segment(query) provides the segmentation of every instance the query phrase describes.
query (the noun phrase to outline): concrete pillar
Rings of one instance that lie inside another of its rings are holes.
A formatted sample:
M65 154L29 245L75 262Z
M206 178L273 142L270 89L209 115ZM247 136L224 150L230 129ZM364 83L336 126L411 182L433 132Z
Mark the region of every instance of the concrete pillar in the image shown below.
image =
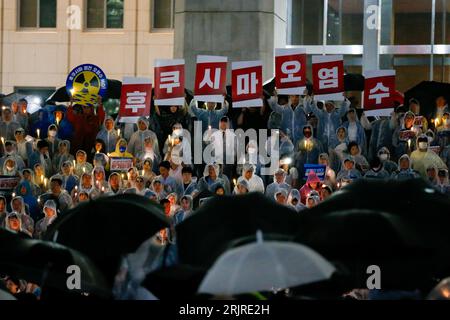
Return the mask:
M381 19L380 0L364 0L364 18L363 41L364 52L363 55L363 72L367 70L379 70L379 55L380 35Z
M264 67L264 78L268 79L273 76L274 62L274 48L286 46L287 14L287 0L176 0L175 11L175 31L174 58L184 58L186 62L186 88L194 88L196 55L213 55L228 56L229 61L262 60ZM227 82L230 83L230 71Z

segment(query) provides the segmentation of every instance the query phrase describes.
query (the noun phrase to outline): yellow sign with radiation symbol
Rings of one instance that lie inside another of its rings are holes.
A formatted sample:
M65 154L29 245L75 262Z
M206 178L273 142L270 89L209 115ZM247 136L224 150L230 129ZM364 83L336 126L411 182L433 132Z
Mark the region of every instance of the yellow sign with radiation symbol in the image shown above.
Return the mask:
M107 88L108 82L105 73L97 66L90 64L85 64L79 66L72 70L67 79L66 84L66 89L69 95L72 97L75 103L87 106L92 106L96 104L99 96L104 98L107 93Z

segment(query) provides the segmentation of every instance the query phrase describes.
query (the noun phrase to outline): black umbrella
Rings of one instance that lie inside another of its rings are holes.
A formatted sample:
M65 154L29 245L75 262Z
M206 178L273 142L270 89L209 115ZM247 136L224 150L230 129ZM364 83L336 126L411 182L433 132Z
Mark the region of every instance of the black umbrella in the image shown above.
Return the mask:
M242 196L225 197L217 197L212 199L199 208L194 215L184 221L176 227L179 260L181 264L185 264L208 267L228 248L230 241L253 235L259 230L265 233L270 233L293 236L298 232L301 218L296 212L286 207L277 204L258 192Z
M133 252L146 240L153 236L156 232L169 226L169 222L158 205L153 204L149 199L133 194L124 194L113 197L107 197L81 204L67 213L60 219L50 226L45 236L46 239L51 240L56 238L56 242L69 246L89 256L108 277L108 280L112 281L117 270L117 265L122 255Z
M108 80L108 88L107 93L103 100L105 101L109 99L120 99L121 93L122 82L117 80L109 79ZM66 86L65 86L56 90L47 101L47 103L50 102L68 102L70 101L70 97L68 93L67 94Z
M329 260L343 266L352 280L355 287L365 286L369 276L367 270L369 266L376 266L381 269L382 289L412 289L428 287L433 284L434 268L437 261L434 250L426 246L426 237L405 218L393 214L371 210L345 210L319 215L308 214L309 218L302 224L302 229L296 240L312 248Z
M405 104L407 104L410 99L414 98L420 102L421 108L421 114L422 114L428 117L432 117L436 107L435 100L440 96L444 96L450 102L450 83L445 83L433 81L423 81L405 92Z
M167 299L191 299L196 297L197 295L198 288L207 272L207 268L187 265L173 265L175 266L166 267L153 271L147 275L142 285L158 298L162 300Z
M111 292L105 281L103 274L99 272L96 265L88 258L81 253L62 245L50 242L30 239L4 229L0 229L0 266L0 272L9 276L19 278L38 285L42 288L44 296L47 294L47 290L56 291L62 294L67 293L88 293L97 297L109 298ZM68 290L67 282L70 275L66 272L70 266L77 266L80 271L81 289Z

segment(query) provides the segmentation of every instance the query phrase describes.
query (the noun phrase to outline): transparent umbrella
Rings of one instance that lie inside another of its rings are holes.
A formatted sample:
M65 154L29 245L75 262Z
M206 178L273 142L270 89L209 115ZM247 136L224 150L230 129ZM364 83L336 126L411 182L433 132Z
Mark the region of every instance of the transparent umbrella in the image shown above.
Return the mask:
M262 241L262 232L258 232L257 242L238 247L225 252L215 263L208 272L199 288L199 293L219 295L234 295L262 291L277 291L284 289L322 281L329 279L336 270L334 266L313 250L303 245L290 242L272 241Z

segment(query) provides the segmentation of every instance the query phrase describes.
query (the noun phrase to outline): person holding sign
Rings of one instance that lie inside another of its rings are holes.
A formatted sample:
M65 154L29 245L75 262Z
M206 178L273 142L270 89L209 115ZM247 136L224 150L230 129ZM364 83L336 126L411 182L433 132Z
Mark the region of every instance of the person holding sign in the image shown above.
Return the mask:
M319 109L315 100L311 97L307 97L305 103L307 112L313 112L318 120L317 137L322 143L325 150L328 150L330 142L333 141L334 136L336 129L342 125L342 120L341 120L348 111L351 103L347 98L343 101L339 109L336 109L335 104L331 101L326 101L324 109Z
M206 109L199 108L197 100L193 99L190 104L188 109L191 115L195 117L202 122L202 133L204 133L210 129L219 129L219 120L226 116L229 110L229 105L225 99L221 109L217 109L217 103L213 102L205 102Z
M281 128L290 138L294 143L294 145L298 143L303 137L303 133L301 129L307 122L306 116L305 105L303 100L300 95L290 95L288 104L282 105L279 104L278 96L276 90L274 95L268 102L268 103L273 112L280 114L282 118Z

